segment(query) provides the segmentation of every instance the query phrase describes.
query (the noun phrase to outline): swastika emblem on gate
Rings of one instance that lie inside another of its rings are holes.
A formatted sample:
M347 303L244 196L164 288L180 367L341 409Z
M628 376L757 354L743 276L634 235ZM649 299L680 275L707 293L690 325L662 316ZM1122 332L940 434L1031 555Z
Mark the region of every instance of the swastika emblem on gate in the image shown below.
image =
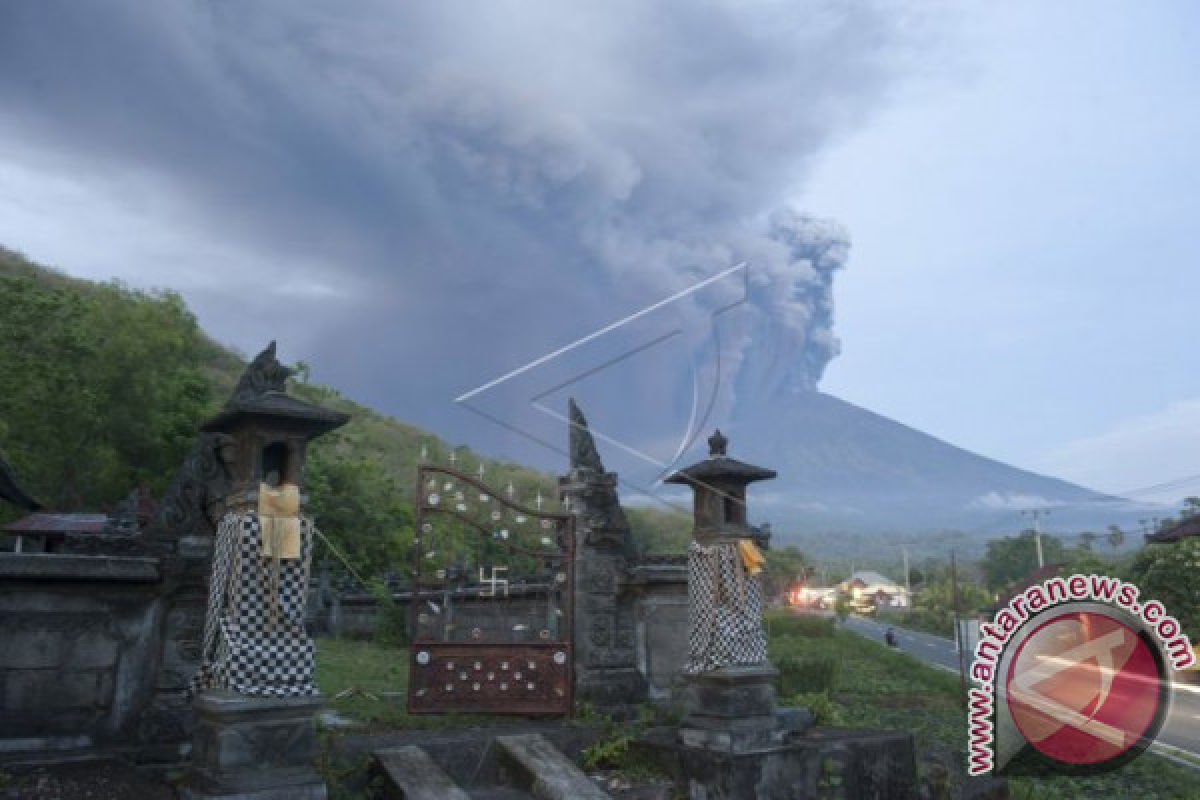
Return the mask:
M526 507L492 490L480 480L450 468L422 464L418 469L413 593L410 608L412 637L408 705L410 713L474 712L478 713L565 714L571 711L573 682L572 629L573 517Z

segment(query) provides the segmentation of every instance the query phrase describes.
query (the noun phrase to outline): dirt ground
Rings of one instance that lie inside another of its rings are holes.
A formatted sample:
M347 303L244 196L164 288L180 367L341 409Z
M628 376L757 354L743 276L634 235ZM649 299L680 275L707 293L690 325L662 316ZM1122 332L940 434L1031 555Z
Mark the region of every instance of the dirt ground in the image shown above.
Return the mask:
M138 772L131 766L118 762L94 763L15 769L0 773L0 800L176 800L177 794L169 785Z

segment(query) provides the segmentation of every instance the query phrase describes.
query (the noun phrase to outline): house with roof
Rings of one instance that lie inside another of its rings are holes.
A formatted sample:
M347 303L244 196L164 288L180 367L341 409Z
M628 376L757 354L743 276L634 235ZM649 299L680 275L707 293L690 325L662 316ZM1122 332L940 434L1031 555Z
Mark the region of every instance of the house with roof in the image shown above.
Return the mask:
M1190 516L1175 524L1153 533L1143 535L1148 543L1154 544L1171 543L1195 536L1200 535L1200 515Z
M839 590L851 599L851 604L857 608L874 608L907 609L911 607L911 597L908 589L878 572L867 570L854 572L848 579L839 585Z

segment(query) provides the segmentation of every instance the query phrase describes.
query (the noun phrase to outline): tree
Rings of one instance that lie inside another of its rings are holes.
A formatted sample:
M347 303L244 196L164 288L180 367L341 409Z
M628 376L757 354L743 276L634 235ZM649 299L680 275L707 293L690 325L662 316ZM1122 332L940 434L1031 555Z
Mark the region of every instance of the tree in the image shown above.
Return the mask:
M160 491L193 442L197 424L211 408L211 392L203 366L209 346L178 294L134 291L115 283L77 286L0 273L0 419L5 420L3 445L35 495L57 510L99 509L109 507L139 484Z
M1090 531L1086 531L1079 534L1080 546L1087 551L1091 551L1095 542L1099 537L1099 534Z
M315 442L310 451L306 468L306 487L310 498L308 507L318 528L337 551L332 551L325 541L320 541L317 551L318 560L327 561L336 568L344 568L343 557L349 562L349 567L365 581L382 578L389 572L407 573L410 563L413 534L413 517L410 504L403 498L393 478L376 459L368 456L340 455L336 453L338 433Z
M1108 527L1108 532L1106 539L1112 549L1117 550L1124 544L1126 537L1126 533L1117 525L1111 523Z
M1196 564L1200 563L1200 537L1189 537L1176 542L1144 545L1136 556L1130 572L1130 580L1139 587L1144 598L1158 600L1165 605L1168 613L1179 620L1185 631L1193 634L1200 629L1200 581L1196 581Z
M774 597L786 590L796 579L804 579L809 569L808 559L802 552L793 546L766 550L766 567L763 580L765 597L769 598Z
M1190 496L1183 499L1184 506L1181 512L1180 517L1181 521L1200 515L1200 497Z
M1002 591L1031 574L1038 566L1034 531L1026 530L1017 536L995 539L988 542L982 569L988 586L997 591ZM1061 540L1044 532L1041 536L1044 564L1058 563L1064 561L1064 548Z

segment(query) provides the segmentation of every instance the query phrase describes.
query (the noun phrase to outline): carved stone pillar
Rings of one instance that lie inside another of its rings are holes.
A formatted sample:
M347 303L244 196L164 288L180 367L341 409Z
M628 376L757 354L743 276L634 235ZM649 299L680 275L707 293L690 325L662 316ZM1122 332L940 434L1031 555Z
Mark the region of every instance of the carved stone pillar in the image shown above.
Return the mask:
M582 413L572 399L569 406L571 423L570 437L571 471L559 480L559 491L567 509L576 516L574 626L575 698L601 709L614 710L641 702L647 695L647 683L638 669L632 604L622 597L631 553L630 528L618 501L616 474L605 471Z

